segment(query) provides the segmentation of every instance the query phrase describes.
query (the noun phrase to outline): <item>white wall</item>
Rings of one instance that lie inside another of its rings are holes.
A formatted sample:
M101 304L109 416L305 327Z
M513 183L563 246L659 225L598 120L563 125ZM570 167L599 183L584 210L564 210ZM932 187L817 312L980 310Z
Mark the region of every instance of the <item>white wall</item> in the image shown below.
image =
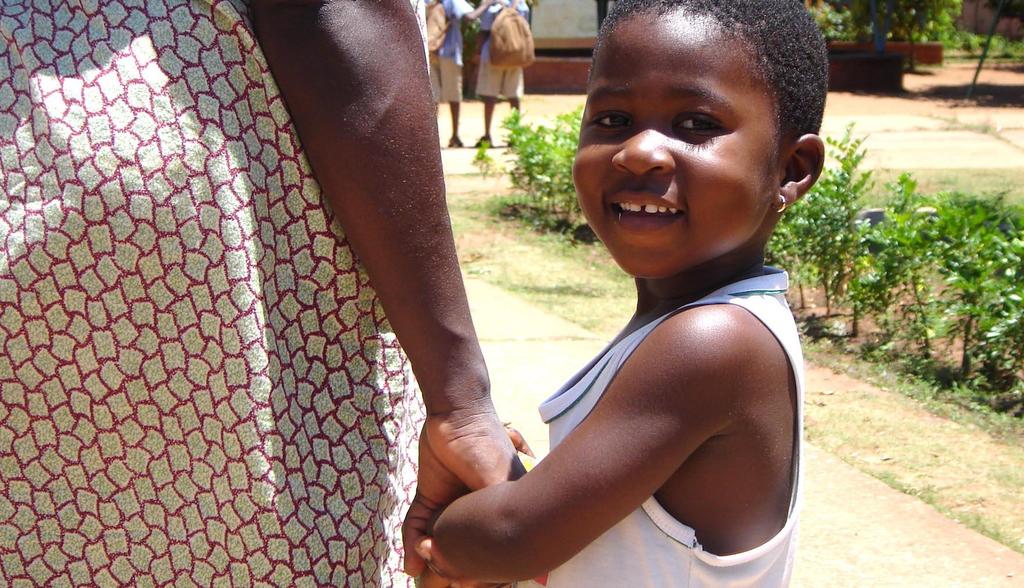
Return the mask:
M597 32L597 2L593 0L540 0L533 10L532 27L536 45L541 48L563 47L567 48L582 47L591 47Z
M986 35L990 27L994 11L982 0L964 0L962 14L959 20L960 25L965 29ZM997 27L996 32L1009 38L1018 40L1024 37L1024 26L1019 18L1011 18L1003 17Z

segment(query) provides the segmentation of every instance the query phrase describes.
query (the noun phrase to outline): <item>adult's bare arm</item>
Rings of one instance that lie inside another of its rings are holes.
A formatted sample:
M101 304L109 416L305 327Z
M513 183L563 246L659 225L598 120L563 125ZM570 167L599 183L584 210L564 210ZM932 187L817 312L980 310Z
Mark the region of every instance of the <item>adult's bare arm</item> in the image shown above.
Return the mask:
M311 1L266 0L254 3L258 39L279 85L316 176L379 295L388 318L410 358L430 413L442 413L488 397L487 374L471 321L456 258L446 205L436 127L420 37L408 0L366 1L340 0L319 2Z
M462 490L457 481L475 489L507 478L515 461L513 449L491 406L486 369L469 313L447 213L435 118L421 38L409 0L256 0L253 15L259 42L283 95L317 179L377 291L386 314L413 366L429 415L425 430L431 459L421 468L416 533L425 532L435 512Z

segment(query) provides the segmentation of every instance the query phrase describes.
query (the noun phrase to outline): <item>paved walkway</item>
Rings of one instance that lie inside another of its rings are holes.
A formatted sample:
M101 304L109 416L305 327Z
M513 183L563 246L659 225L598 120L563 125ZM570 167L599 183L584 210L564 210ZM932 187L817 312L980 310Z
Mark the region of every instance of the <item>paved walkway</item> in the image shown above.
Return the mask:
M852 587L1024 587L1024 556L948 519L919 500L896 491L813 446L807 446L805 499L794 587ZM603 347L604 340L578 326L528 304L505 291L474 278L466 278L471 307L491 375L495 402L501 417L515 423L539 455L547 451L547 433L535 407ZM807 386L812 389L818 383L809 377Z

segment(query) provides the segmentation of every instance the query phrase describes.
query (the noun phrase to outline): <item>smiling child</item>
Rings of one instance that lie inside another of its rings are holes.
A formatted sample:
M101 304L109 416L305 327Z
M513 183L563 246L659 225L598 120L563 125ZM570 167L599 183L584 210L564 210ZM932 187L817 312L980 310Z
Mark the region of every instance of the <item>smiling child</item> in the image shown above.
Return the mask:
M550 427L552 452L524 477L467 495L451 504L436 521L433 537L415 547L446 578L507 582L546 575L547 586L783 586L790 580L800 499L803 365L796 328L785 300L786 273L764 266L764 248L784 210L807 192L819 176L825 152L819 133L827 85L827 60L823 38L800 0L619 0L602 27L595 51L574 174L579 201L592 228L624 270L636 278L637 300L635 315L604 351L540 407Z

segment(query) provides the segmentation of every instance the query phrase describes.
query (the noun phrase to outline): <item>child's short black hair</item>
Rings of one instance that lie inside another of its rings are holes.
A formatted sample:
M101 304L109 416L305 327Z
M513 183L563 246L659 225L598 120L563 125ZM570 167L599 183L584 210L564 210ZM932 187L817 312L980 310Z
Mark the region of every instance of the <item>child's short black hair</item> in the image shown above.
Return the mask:
M828 82L828 58L824 39L814 20L801 0L618 0L603 23L595 49L596 56L605 40L620 23L642 14L651 13L663 16L679 9L696 18L707 18L719 25L722 31L737 38L747 45L752 54L753 66L762 77L774 96L780 135L818 133L821 125Z

